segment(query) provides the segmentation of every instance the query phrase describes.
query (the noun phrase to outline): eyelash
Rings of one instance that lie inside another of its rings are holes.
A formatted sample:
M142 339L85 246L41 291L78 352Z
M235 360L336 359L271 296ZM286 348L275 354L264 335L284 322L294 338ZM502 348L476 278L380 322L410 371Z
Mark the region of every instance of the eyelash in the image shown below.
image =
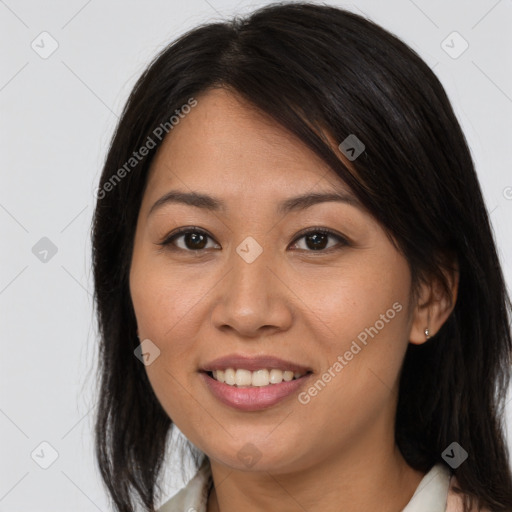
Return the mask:
M305 231L300 232L297 237L293 240L292 245L294 245L301 239L311 234L322 234L337 239L338 243L337 245L324 249L315 250L299 249L294 249L301 251L315 253L329 253L332 251L340 250L342 247L350 245L346 238L331 230L320 227L316 227L312 228L309 228ZM206 249L199 249L195 250L191 249L183 249L175 246L173 242L180 237L189 233L194 233L203 235L213 240L214 240L207 232L199 228L191 227L185 227L179 229L175 232L168 235L160 242L156 245L175 251L182 251L192 253L200 253L206 251Z

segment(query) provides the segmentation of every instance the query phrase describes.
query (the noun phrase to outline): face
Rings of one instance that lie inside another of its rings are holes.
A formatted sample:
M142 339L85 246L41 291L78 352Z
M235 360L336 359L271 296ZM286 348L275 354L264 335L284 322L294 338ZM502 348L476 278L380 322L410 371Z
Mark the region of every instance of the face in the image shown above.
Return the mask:
M161 353L145 367L152 386L165 411L189 440L213 460L232 468L271 470L275 473L313 466L321 461L360 448L370 439L391 440L400 369L411 332L412 314L410 308L411 278L407 261L397 251L378 222L357 201L345 184L317 157L293 136L225 90L217 89L197 98L198 104L168 135L153 161L138 218L130 276L130 289L140 337ZM189 204L168 193L208 195L213 199ZM291 199L316 193L317 200L301 201Z

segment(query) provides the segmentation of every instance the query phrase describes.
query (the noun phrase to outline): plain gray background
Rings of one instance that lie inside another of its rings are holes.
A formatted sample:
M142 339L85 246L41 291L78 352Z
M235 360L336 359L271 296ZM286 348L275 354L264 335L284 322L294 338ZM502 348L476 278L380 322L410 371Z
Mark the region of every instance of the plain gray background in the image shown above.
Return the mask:
M0 413L1 450L0 487L0 512L108 511L109 505L94 462L92 439L92 413L97 385L95 381L96 331L92 308L89 235L97 184L108 143L119 114L133 84L153 56L177 36L200 23L245 13L267 3L225 0L151 1L78 0L68 1L0 0L0 132L2 148L0 202L0 223L2 231L2 258L0 268L0 302L2 343ZM512 179L510 149L512 129L512 2L508 0L445 1L407 0L376 1L360 0L352 3L328 2L365 15L400 37L420 54L444 84L469 142L492 221L507 283L512 283ZM181 480L170 481L177 470L169 460L167 483L168 497L178 489ZM510 402L506 410L512 418Z

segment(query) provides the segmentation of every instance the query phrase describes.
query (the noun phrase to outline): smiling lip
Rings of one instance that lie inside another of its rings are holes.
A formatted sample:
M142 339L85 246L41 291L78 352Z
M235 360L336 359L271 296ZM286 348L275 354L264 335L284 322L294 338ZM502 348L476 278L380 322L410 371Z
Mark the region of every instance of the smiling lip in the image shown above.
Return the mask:
M243 411L256 411L268 408L274 405L295 393L304 385L311 375L311 368L278 358L267 356L250 357L238 355L232 355L213 360L200 369L200 375L211 393L224 404ZM215 370L224 370L228 368L256 371L262 369L273 369L288 370L304 374L303 376L293 380L259 387L236 387L218 381L208 374Z
M256 411L271 407L292 394L305 384L311 374L309 373L301 377L291 381L260 387L238 387L219 382L213 378L206 372L200 372L201 377L214 396L224 404L243 411Z

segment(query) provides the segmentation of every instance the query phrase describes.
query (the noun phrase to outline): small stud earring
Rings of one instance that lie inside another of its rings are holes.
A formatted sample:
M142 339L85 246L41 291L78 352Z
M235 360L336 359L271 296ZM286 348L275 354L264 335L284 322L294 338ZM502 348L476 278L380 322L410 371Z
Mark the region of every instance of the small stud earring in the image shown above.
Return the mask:
M430 337L430 332L428 327L427 328L426 327L424 331L427 341Z

